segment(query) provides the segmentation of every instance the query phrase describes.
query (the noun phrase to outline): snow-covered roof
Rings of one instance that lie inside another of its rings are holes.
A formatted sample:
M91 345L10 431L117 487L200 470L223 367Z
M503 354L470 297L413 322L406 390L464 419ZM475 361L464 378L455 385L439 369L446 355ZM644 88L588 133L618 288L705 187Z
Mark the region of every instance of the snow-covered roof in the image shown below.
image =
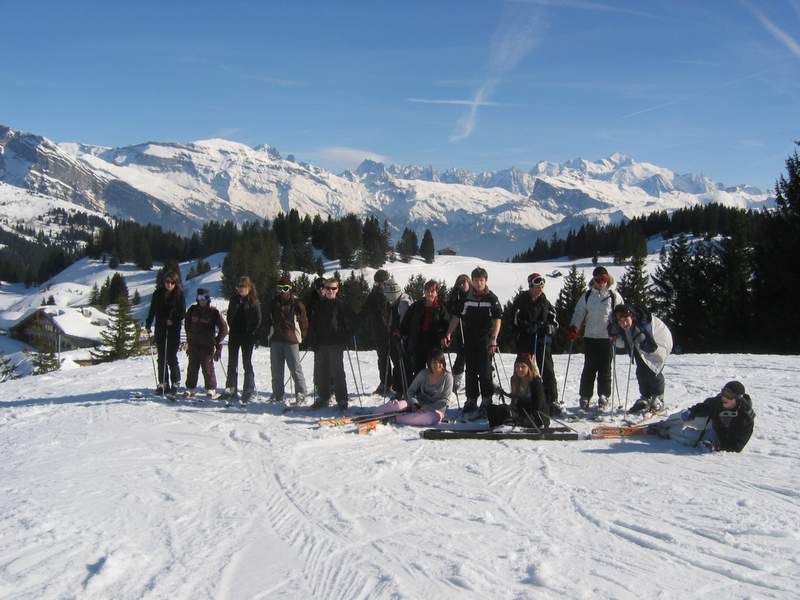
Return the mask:
M94 307L73 308L69 307L45 306L27 312L11 327L18 328L39 312L46 314L64 335L95 341L101 341L100 333L109 322L109 316L105 313Z

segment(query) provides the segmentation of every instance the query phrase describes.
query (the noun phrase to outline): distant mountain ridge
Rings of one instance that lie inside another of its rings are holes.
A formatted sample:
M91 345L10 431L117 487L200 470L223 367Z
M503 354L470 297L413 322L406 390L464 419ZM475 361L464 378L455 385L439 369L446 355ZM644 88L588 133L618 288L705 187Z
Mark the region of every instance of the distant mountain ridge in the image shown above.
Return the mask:
M767 194L748 186L727 187L697 173L681 174L617 153L595 162L576 158L561 164L541 160L528 172L515 167L496 171L476 172L453 168L442 171L419 165L398 166L366 160L354 170L335 174L310 164L283 158L272 145L253 147L219 138L185 143L149 142L115 149L75 143L55 143L44 137L0 126L0 182L64 200L97 213L161 226L185 234L196 230L204 221L230 219L239 222L261 218L270 219L293 208L304 214L337 217L350 213L387 219L394 228L432 229L438 247L451 246L460 252L490 258L504 258L532 245L537 237L561 233L589 221L608 223L658 210L670 210L713 202L746 208L763 206L771 201Z

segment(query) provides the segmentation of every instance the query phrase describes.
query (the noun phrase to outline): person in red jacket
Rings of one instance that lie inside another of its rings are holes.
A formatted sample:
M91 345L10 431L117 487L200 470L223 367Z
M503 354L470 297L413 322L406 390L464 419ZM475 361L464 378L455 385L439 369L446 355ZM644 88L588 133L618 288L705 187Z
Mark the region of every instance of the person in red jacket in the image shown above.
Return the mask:
M188 364L186 382L186 394L189 398L194 396L198 378L198 371L202 369L206 393L212 398L216 397L216 391L217 383L215 374L214 361L219 361L221 354L222 342L228 333L228 326L218 310L211 305L211 297L208 289L201 288L197 289L196 303L187 310L185 321L185 328L187 339Z

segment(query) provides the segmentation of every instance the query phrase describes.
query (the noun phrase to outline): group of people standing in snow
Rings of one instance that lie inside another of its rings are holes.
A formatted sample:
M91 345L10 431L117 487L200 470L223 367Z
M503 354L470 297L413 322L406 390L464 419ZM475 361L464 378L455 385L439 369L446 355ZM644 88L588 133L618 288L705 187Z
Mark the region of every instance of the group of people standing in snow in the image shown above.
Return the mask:
M288 367L295 388L294 403L303 404L308 394L299 347L303 340L314 354L314 410L328 407L333 397L339 410L350 404L343 360L361 322L370 329L377 351L380 382L374 393L389 399L377 412L404 412L395 420L401 424L431 426L442 421L452 393L466 392L462 413L479 412L494 423L509 421L525 426L544 427L565 408L559 397L551 350L552 339L559 326L554 308L545 295L545 276L533 272L528 278L528 290L517 295L512 305L512 331L518 351L508 393L499 389L511 402L494 406L495 383L493 377L503 309L497 297L488 287L488 272L479 266L470 275L460 274L447 298L441 298L437 281L425 282L422 298L413 302L384 269L376 271L371 290L359 314L338 298L340 284L336 278L317 278L304 303L294 294L290 277L282 276L264 314L253 282L242 275L228 304L227 319L212 304L208 289L197 289L196 303L187 310L178 272L168 272L154 293L145 325L148 331L155 325L154 344L157 350L157 393L175 394L181 377L177 358L182 321L186 332L188 361L186 395L194 395L200 369L208 395L216 396L215 362L220 360L223 339L229 336L225 390L220 397L248 402L256 392L252 356L262 326L268 328L273 401L284 401L284 366ZM672 337L664 322L639 307L626 305L605 267L595 268L588 288L576 304L568 331L570 347L583 336L584 364L580 380L579 409L589 411L596 381L598 411L608 410L612 389L611 371L615 353L624 352L635 367L640 396L629 412L662 411L665 385L663 367L672 347ZM723 449L742 448L752 432L753 407L739 382L730 382L718 396L692 408L680 422L706 416L723 434L705 439ZM732 412L722 400L733 394L741 410ZM238 365L240 352L244 377L241 397L238 393ZM672 433L679 439L683 428ZM452 353L456 358L446 367Z

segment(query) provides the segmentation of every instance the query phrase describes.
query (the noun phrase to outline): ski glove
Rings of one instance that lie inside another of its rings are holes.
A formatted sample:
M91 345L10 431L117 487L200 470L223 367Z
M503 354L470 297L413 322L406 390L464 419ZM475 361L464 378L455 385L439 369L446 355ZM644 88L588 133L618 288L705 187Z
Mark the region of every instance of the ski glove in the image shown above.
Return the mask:
M571 325L568 330L567 334L570 341L574 341L578 339L580 334L580 333L577 327L573 325Z
M694 417L691 411L692 410L687 409L682 412L680 416L683 422L694 420L693 419Z

